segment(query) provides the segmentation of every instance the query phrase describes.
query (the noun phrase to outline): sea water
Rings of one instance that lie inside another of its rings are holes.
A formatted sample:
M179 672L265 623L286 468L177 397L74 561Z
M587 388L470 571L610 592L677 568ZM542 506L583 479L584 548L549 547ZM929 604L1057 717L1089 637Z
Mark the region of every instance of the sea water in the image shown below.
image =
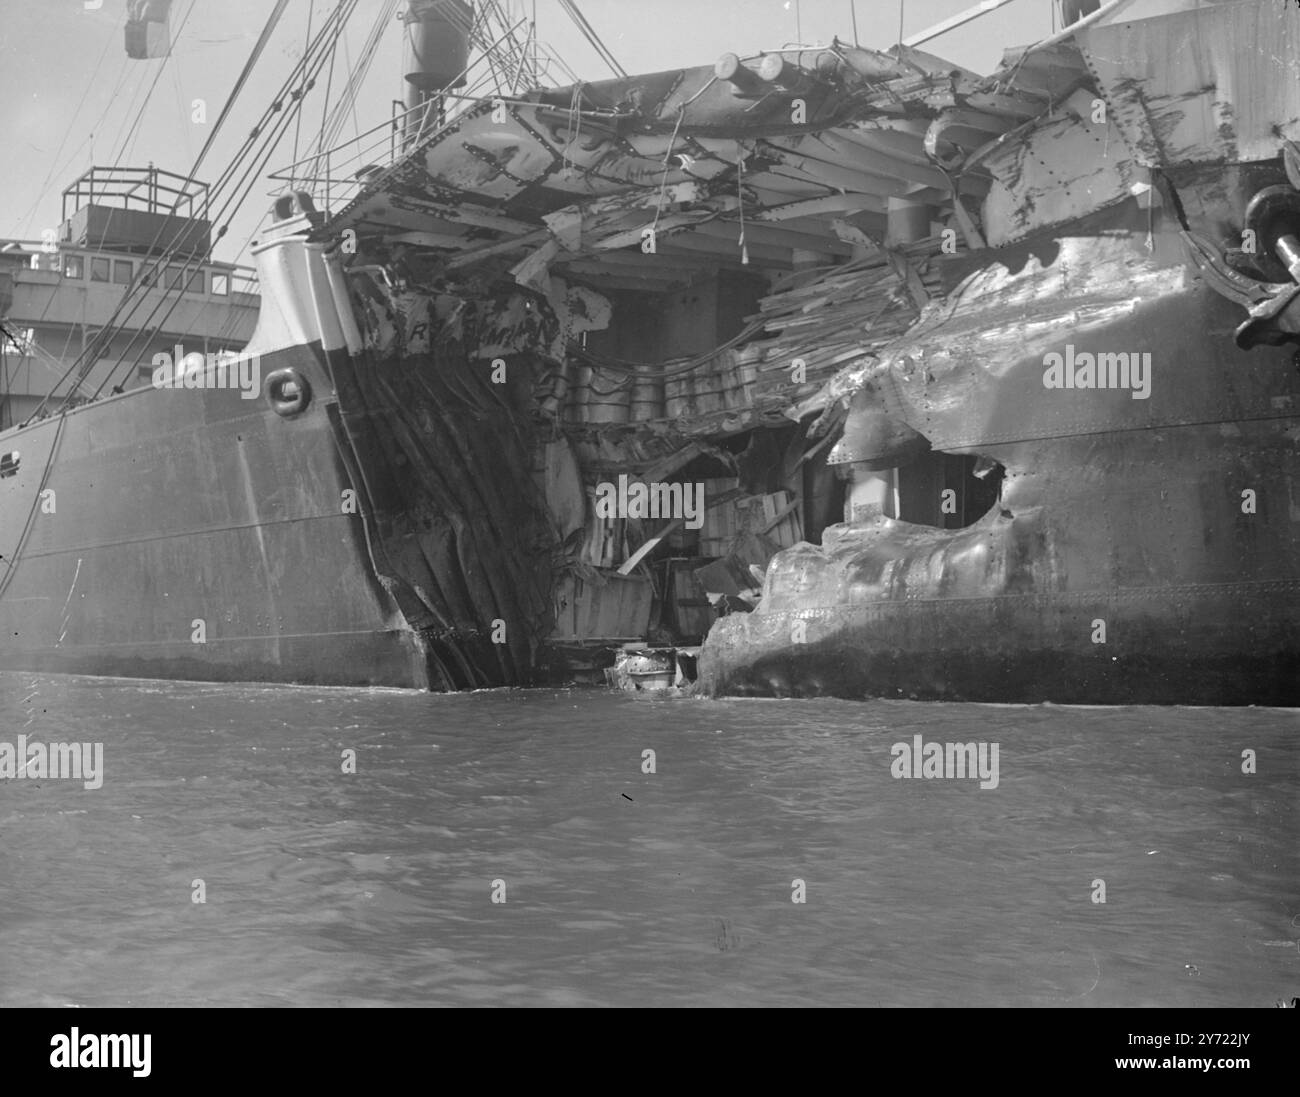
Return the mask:
M452 696L396 691L197 684L0 673L0 743L25 744L27 769L0 781L0 1006L371 1005L1271 1005L1300 994L1300 714L1288 710L1021 706L817 700L667 700L595 691L504 690ZM73 745L100 757L99 784L51 768L51 757L73 758ZM997 774L956 773L951 746Z

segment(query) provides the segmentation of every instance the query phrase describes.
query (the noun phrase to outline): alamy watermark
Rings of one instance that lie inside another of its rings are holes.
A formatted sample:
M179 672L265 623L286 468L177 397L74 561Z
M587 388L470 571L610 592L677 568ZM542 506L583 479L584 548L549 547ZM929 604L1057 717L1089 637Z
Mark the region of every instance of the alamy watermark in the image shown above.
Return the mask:
M59 1033L51 1037L50 1066L54 1068L90 1068L131 1069L134 1077L147 1078L151 1072L151 1034L103 1034L83 1033L75 1026L67 1034Z
M153 356L152 385L158 389L238 389L242 399L253 399L258 395L261 381L259 356L228 351L202 353L196 352L185 353L183 345L177 344L173 353L161 352Z
M16 744L0 741L0 779L65 779L82 780L84 789L91 790L101 788L103 781L103 743L53 743L29 742L27 736L19 734Z
M1076 352L1072 344L1067 344L1064 355L1051 351L1042 357L1045 368L1043 376L1044 387L1050 389L1132 389L1131 397L1136 400L1149 398L1151 391L1151 353L1103 352L1095 355L1090 352Z
M647 518L665 518L684 519L685 528L696 530L702 528L704 511L704 485L700 483L689 484L630 481L626 474L620 474L617 485L612 482L602 482L596 486L595 516L600 519L619 517L642 519Z
M999 783L999 744L983 742L955 743L923 742L923 736L916 734L911 744L904 742L895 743L891 749L891 775L896 779L925 778L980 778L980 789L996 789Z

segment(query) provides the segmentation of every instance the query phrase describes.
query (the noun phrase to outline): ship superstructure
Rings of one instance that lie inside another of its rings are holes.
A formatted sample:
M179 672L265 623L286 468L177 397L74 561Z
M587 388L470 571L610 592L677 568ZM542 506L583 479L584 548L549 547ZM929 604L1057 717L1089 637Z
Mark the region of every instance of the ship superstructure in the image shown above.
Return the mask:
M258 304L256 276L252 268L210 259L210 226L204 206L206 186L151 166L142 169L91 167L62 192L62 222L38 240L0 240L0 320L8 334L0 337L0 429L24 422L49 400L84 402L103 391L119 391L151 382L155 354L174 355L178 343L201 355L237 350L248 342L256 323ZM138 327L127 326L99 346L95 359L78 370L78 359L113 320L124 293L137 279L145 280ZM153 263L173 240L177 245L157 276L152 273ZM167 314L165 324L144 326L144 318ZM133 369L122 368L124 358L136 363Z

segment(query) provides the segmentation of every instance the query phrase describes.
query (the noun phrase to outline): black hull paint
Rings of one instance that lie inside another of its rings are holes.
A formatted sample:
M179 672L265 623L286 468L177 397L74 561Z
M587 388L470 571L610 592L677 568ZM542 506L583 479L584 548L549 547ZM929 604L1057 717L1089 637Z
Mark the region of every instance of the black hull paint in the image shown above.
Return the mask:
M2 668L137 677L415 687L428 686L424 638L408 626L370 564L362 513L345 513L344 491L353 486L330 412L334 388L331 372L346 363L346 352L325 353L318 345L295 347L262 356L261 376L291 365L308 378L314 397L305 411L291 419L275 414L262 394L245 401L236 389L138 390L0 435L0 450L21 452L19 473L0 482L0 662ZM53 513L43 513L41 491L52 490ZM196 620L204 621L205 643L195 643Z
M903 604L884 608L852 607L817 619L831 635L798 645L789 644L791 618L751 615L739 641L758 657L735 657L735 667L707 681L713 693L740 696L875 698L1004 703L1246 705L1293 706L1300 704L1300 662L1294 642L1283 649L1260 634L1280 630L1257 628L1248 619L1263 621L1300 608L1300 583L1278 583L1218 592L1217 597L1190 590L1149 591L1135 597L1007 598ZM1191 640L1170 625L1195 617L1220 621L1212 638L1203 633ZM1107 621L1108 643L1094 645L1089 641L1093 620ZM737 636L735 622L726 639Z

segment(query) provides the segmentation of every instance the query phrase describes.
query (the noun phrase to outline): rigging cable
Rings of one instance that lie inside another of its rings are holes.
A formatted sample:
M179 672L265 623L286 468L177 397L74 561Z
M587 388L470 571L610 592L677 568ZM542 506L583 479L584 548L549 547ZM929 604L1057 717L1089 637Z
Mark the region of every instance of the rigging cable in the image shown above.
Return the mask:
M277 0L276 6L269 17L258 40L222 110L190 173L191 178L197 175L199 168L210 150L215 139L262 53L288 3L288 0Z
M246 159L253 143L262 133L269 120L280 108L281 101L287 91L291 89L300 72L305 71L305 61L298 64L282 86L271 106L266 109L227 168L209 191L208 208L212 205L213 198L223 191L242 161ZM134 288L149 281L148 275L157 276L180 249L186 230L182 227L154 260L152 267L147 270L142 267L140 280L131 287ZM163 301L159 301L146 319L144 326L140 328L123 353L128 354L161 306ZM124 326L145 302L145 298L139 295L133 303L128 315L119 327ZM128 296L124 296L118 310L110 319L110 324L117 319L121 309L131 302ZM230 199L217 209L216 218L219 219L230 206ZM161 227L150 249L155 250L163 231ZM178 209L182 199L178 198L173 207L173 213ZM313 81L307 80L303 86L309 90ZM200 155L200 159L211 145L211 137L208 144ZM193 170L187 180L193 181L194 174ZM228 113L223 110L222 119ZM217 238L224 234L224 228ZM181 289L178 293L178 302L180 298ZM227 107L232 104L228 100Z
M330 62L325 95L322 104L322 118L321 129L323 130L326 124L326 113L332 89L332 81L334 72L336 51L336 46L330 50ZM326 177L325 195L326 203L328 207L330 194L329 171L330 162L327 158L325 167ZM319 171L319 151L321 147L318 139L318 158L313 163L312 171L314 176Z
M114 161L114 167L118 166L125 155L127 144L130 140L142 121L145 110L160 78L172 56L172 49L170 45L167 54L162 60L147 93L125 138ZM178 38L193 11L197 0L192 0L177 29L176 35Z
M157 284L157 280L171 259L175 258L186 241L189 224L179 229L154 260L151 267L142 264L138 280L133 282L100 334L107 337L100 340L98 346L94 343L83 352L84 360L80 367L80 375L83 379L92 367L99 350L110 342L114 334L125 326L146 302L146 296L138 293L132 302L131 292L146 284ZM279 110L285 89L292 85L300 64L290 75L273 104L266 110L227 169L209 191L205 204L205 214L210 210L213 196L221 192L239 163L246 158L251 143L257 139L269 115ZM204 147L187 177L187 183L194 182L199 166L211 147L232 105L251 69L247 63ZM145 336L147 340L157 335L161 328L155 328L151 334L147 334L153 318L166 301L168 288L164 286L162 295L124 349L122 358L123 362L141 337ZM288 0L280 0L250 58L250 63L255 64ZM187 285L178 286L175 300L164 317L164 323L182 299ZM108 373L92 396L97 396L107 382L117 375L121 363ZM223 227L209 246L201 262L210 257L212 251L226 231ZM166 227L164 222L155 235L150 251L156 250ZM193 195L181 194L173 204L171 213L175 214L184 199ZM128 302L132 305L122 323L115 323ZM217 212L218 219L230 205L229 198ZM191 201L191 216L188 220L193 220L193 209ZM193 256L187 256L187 260L193 260ZM88 353L93 349L95 354Z
M219 228L203 257L198 260L200 264L208 260L216 245L229 229L230 218L242 205L256 183L260 172L299 112L302 99L291 100L289 108L271 123L269 131L257 128L249 138L263 137L262 147L252 153L248 163L234 187L234 193L224 201L212 219L213 224L226 216L226 223ZM123 353L122 360L101 383L93 395L97 396L107 382L117 375L123 364L127 366L126 377L139 364L147 348L149 339L156 337L183 299L184 289L183 285L157 324L153 324L154 317L167 301L166 295L159 299ZM146 332L150 332L143 347L133 360L127 361L131 350ZM339 7L348 2L354 10L358 0L343 0ZM324 61L323 56L317 61L317 72ZM240 160L246 158L241 152ZM281 106L277 98L277 109Z
M78 117L97 76L112 40L110 37L106 42L90 78L73 113L72 118L74 122ZM54 155L51 159L51 167L40 187L40 194L44 195L64 147L72 131L70 124L64 131L62 138ZM24 237L29 230L30 220L29 216L28 227L24 228Z
M177 101L180 106L182 114L182 120L184 124L185 106L185 94L181 83L179 67L173 66L172 71L173 81L177 97ZM190 131L191 127L183 125L187 157L193 158L193 149ZM129 151L129 155L134 156L135 141ZM191 118L193 117L191 104Z
M234 187L235 193L224 202L212 221L220 220L233 205L231 216L240 208L257 181L258 173L264 168L301 106L301 100L294 100L287 111L274 121L260 149L253 153L250 161ZM140 363L147 348L147 342L136 357L128 363L126 357L152 324L154 317L166 302L165 294L155 305L123 353L122 363L128 366L127 374ZM150 338L156 337L183 299L184 287L181 287L160 321L153 326ZM219 241L229 229L229 218L220 228L200 262L205 262ZM348 14L342 18L344 24L355 10L359 0L340 0L339 12L348 4ZM118 371L120 364L105 379L95 391L95 397ZM337 34L328 53L332 60L336 50ZM316 60L316 72L323 66L324 56ZM261 135L261 130L255 130L250 139ZM325 33L322 29L321 41L325 41ZM275 105L277 110L282 106L278 101Z
M151 283L149 275L157 276L178 250L187 232L183 227L175 235L169 243L153 261L151 266L147 261L142 263L136 277L128 287L111 316L96 336L69 367L60 380L28 417L25 422L30 422L40 414L53 396L57 386L75 370L79 371L81 376L76 387L80 387L80 381L89 371L90 364L94 362L98 352L110 342L113 336L133 317L145 300L145 295L137 292L144 286ZM200 156L200 161L209 149L219 127L224 120L233 102L232 98L227 104ZM268 27L263 33L263 37L269 37L269 32L288 0L281 0L276 10L268 21ZM231 167L246 155L248 147L258 133L256 129L245 141L244 145L233 161ZM155 235L149 249L151 253L156 250L165 230L165 222ZM172 208L173 214L177 211L185 198L194 196L183 193L177 196ZM126 318L119 324L118 319L129 304L131 306ZM273 110L274 106L264 111L259 127ZM128 345L127 353L143 331L137 331L136 336ZM247 67L241 76L240 87L248 72ZM194 170L187 178L187 182L192 182L194 178ZM59 408L66 406L69 397L65 397ZM223 183L219 179L218 186L212 190L217 190ZM340 0L341 7L347 0ZM227 172L223 174L223 181L231 168ZM178 301L181 294L178 290ZM164 288L164 300L166 292Z
M314 6L315 0L309 0L306 31L303 49L304 57L311 42L311 29L314 12ZM296 162L298 155L300 131L301 127L301 112L298 112L295 128L293 151L294 161ZM290 189L292 189L294 181L291 174ZM295 93L295 99L299 96Z
M357 71L353 66L350 54L350 48L345 35L342 39L344 49L345 63L348 70L353 74L344 92L344 100L350 105L354 128L354 140L360 140L360 127L356 111L355 94L349 94L352 90L352 80L357 76Z
M617 61L577 6L576 0L559 0L562 7L601 58L619 78L627 78L628 74Z
M384 31L393 18L400 0L385 0L385 6L379 11L363 49L359 60L338 102L330 112L317 142L317 148L325 148L333 145L342 129L348 109L353 112L354 128L358 126L355 113L356 98L374 60Z

